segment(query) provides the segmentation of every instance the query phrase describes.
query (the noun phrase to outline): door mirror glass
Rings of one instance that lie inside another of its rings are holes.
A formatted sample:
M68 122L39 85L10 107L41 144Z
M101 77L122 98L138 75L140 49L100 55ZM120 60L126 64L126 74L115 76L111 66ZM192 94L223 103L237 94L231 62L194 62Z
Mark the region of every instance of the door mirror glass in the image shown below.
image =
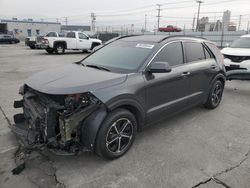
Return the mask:
M164 73L171 72L172 69L168 62L155 62L151 64L149 68L149 72L154 73Z

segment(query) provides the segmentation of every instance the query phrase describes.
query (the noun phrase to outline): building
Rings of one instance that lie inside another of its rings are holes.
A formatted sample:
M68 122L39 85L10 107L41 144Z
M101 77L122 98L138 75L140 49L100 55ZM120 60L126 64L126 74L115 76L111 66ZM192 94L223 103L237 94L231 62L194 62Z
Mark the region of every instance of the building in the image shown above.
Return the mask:
M202 17L199 21L199 25L198 30L201 32L209 31L210 29L209 18L207 17Z
M16 18L14 18L10 20L1 20L1 25L2 27L6 27L9 34L13 34L15 37L21 39L19 40L24 40L26 37L33 36L43 35L50 31L54 31L59 32L61 31L61 24L57 22L49 22L37 21L33 21L33 19L29 19L19 20Z
M222 21L223 25L223 29L222 27L223 31L228 31L229 29L231 17L231 11L228 10L224 12L223 15Z

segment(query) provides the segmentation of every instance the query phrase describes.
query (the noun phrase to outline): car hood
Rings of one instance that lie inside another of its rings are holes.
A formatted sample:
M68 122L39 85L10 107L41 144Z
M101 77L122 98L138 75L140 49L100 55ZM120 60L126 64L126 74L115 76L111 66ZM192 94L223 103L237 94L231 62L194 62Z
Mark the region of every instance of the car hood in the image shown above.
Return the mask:
M40 72L32 76L25 81L25 84L34 89L43 93L52 94L72 94L88 92L93 92L97 90L109 87L123 83L126 80L127 76L126 74L122 74L114 73L102 70L100 70L88 67L83 67L85 66L76 64L71 64L63 67Z
M221 50L221 53L226 55L239 56L250 56L250 48L233 48L227 47L229 48L225 48Z

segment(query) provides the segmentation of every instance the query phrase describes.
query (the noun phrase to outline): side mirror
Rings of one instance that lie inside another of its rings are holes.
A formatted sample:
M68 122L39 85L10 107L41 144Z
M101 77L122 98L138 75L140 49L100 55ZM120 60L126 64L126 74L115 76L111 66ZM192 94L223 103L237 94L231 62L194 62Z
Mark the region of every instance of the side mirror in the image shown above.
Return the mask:
M166 73L171 72L172 69L168 62L155 62L151 64L148 70L149 72L154 73Z

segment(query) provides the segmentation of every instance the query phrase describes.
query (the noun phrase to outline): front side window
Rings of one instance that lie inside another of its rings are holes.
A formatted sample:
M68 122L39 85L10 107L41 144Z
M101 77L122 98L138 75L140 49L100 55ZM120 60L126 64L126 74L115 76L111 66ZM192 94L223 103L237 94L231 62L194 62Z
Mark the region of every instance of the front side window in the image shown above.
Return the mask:
M183 51L181 42L173 42L175 43L171 43L164 47L156 56L153 61L154 62L168 62L170 66L175 67L173 66L177 66L183 64Z
M111 43L97 51L83 60L81 64L88 65L95 65L104 67L109 69L112 71L122 73L127 73L136 72L152 52L153 47L154 49L154 44L142 44L135 42L116 41L112 43Z
M78 33L79 39L87 39L88 38L85 34L81 33Z
M206 59L205 57L204 48L202 44L197 42L185 42L184 44L186 57L187 61L187 63L192 62L198 61Z

